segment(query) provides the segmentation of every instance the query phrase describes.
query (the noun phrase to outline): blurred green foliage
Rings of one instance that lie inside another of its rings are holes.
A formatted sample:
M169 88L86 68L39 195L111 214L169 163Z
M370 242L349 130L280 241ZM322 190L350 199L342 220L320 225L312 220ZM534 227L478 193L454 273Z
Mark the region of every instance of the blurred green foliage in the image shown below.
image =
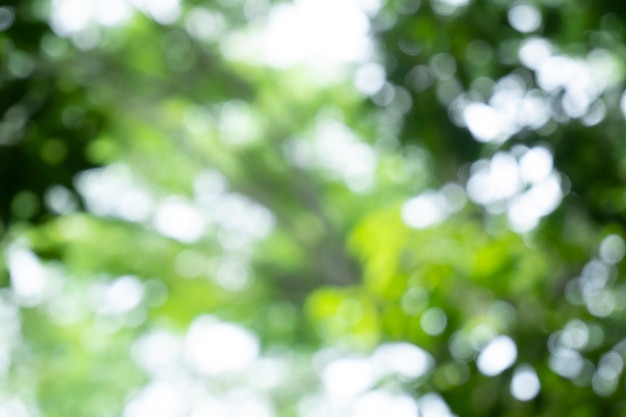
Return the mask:
M171 417L226 416L422 416L625 416L626 286L622 274L626 204L625 99L624 5L609 1L400 0L327 3L314 38L342 44L331 30L340 10L353 10L357 22L367 18L368 57L330 62L274 63L264 55L266 32L279 12L293 18L298 7L315 12L311 2L225 1L23 1L0 5L0 213L3 255L0 264L0 416ZM314 56L313 46L301 44L301 54ZM354 30L346 16L344 31Z

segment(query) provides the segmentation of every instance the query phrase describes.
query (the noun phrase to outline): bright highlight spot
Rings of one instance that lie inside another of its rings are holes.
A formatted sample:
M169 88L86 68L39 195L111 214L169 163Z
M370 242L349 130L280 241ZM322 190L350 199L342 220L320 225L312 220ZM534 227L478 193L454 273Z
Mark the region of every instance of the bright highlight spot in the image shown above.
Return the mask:
M549 365L552 370L563 377L571 379L575 378L583 368L583 360L580 354L575 350L564 348L559 348L550 357Z
M567 323L565 327L559 335L559 343L564 347L574 349L581 349L585 347L589 340L590 334L588 326L582 321L576 319Z
M553 158L551 153L545 147L536 147L529 150L519 160L521 178L528 183L536 183L545 179L552 172L553 164Z
M178 381L169 379L157 380L152 381L137 395L132 398L126 406L123 417L180 417L184 416L190 401L188 389L184 381Z
M441 334L445 330L447 323L447 317L445 313L442 309L434 307L436 308L431 308L424 312L421 318L420 323L425 333L432 336L436 336Z
M40 413L32 407L28 407L23 400L16 396L12 396L5 394L0 399L0 417L30 417L40 415Z
M133 11L129 4L124 0L53 0L51 7L51 26L58 35L66 37L84 30L94 23L104 26L113 26L121 24L129 20L132 15Z
M322 65L364 62L371 56L373 48L368 36L369 22L365 10L357 2L350 0L297 0L293 3L276 5L271 9L267 28L263 36L263 45L265 60L272 66L283 68L305 63Z
M446 16L451 15L459 8L468 5L470 2L470 0L431 0L431 6L434 12L438 14Z
M88 208L91 212L99 216L120 218L129 221L137 222L146 220L153 209L154 201L151 193L133 174L129 167L120 163L116 163L103 168L92 169L79 173L75 179L76 187L85 200Z
M454 417L445 401L441 397L440 395L434 393L430 393L423 396L418 400L418 404L420 412L420 417Z
M154 218L154 226L158 232L168 237L187 243L192 243L200 239L204 233L205 221L200 211L194 206L180 197L171 197L160 204L157 209Z
M625 254L626 250L626 246L623 239L617 235L613 234L606 237L602 242L600 246L600 257L606 262L611 264L615 264L621 261Z
M467 192L471 199L481 204L489 205L513 196L519 191L521 185L519 179L519 174L517 164L514 158L509 155L503 153L499 153L494 156L489 164L479 162L474 164L474 172L467 184Z
M62 215L75 211L78 206L75 196L72 192L63 186L59 185L53 185L46 190L44 198L47 207L54 213Z
M515 344L511 338L507 336L497 336L488 343L486 347L482 350L477 359L477 365L480 372L488 376L494 376L499 374L512 365L515 361L517 357L517 349Z
M8 7L0 7L0 31L4 31L8 29L13 23L15 18L15 14L12 8Z
M194 320L191 325L185 340L185 360L194 369L208 376L213 376L228 372L244 371L258 356L260 347L258 339L254 334L243 328L233 324L220 322L216 318L204 315Z
M405 223L409 226L418 229L425 228L440 223L447 218L447 214L444 210L444 203L440 195L433 191L427 191L407 201L402 208L402 217Z
M384 68L380 64L372 63L368 63L358 69L355 75L354 84L358 91L367 96L371 96L379 92L385 83L386 75Z
M376 381L372 366L369 360L364 358L339 358L329 363L322 371L322 380L325 388L328 395L339 400L344 400L353 398L369 389Z
M409 395L393 395L383 391L378 390L374 390L360 396L352 407L353 409L352 413L347 416L352 417L378 417L387 415L395 417L414 417L418 416L418 410L416 402Z
M562 197L562 193L559 179L555 174L551 174L548 178L536 185L517 197L512 201L508 210L508 218L512 228L519 233L530 231L538 224L539 219L553 212L560 204Z
M396 343L389 343L379 346L372 355L372 360L377 374L381 377L391 374L397 374L407 379L415 379L421 377L431 370L434 361L430 355L422 349L412 344L401 342Z
M326 119L321 121L317 127L313 142L301 139L294 139L285 146L285 154L292 164L304 168L317 168L327 172L331 176L341 180L352 190L356 192L366 192L374 183L378 163L377 154L370 145L360 140L348 126L331 119Z
M131 3L140 10L147 14L158 23L165 24L171 24L177 21L180 14L180 0L130 0Z
M472 174L467 184L467 194L474 201L485 206L490 213L495 214L506 212L511 229L519 233L525 233L536 227L542 217L546 216L556 210L561 202L563 195L560 176L554 171L552 154L545 148L540 146L529 149L519 146L512 149L510 153L500 152L496 153L490 161L480 160L472 164Z
M619 378L624 368L624 362L622 358L618 353L612 351L604 354L601 358L598 365L598 371L597 369L598 376L606 380L614 380Z
M246 417L250 416L259 417L274 417L275 415L272 404L268 399L251 392L236 390L226 395L218 397L213 397L206 395L193 406L192 410L189 414L185 414L186 417L207 417L211 416L222 417Z
M225 28L226 24L224 17L219 13L200 7L196 7L187 14L185 21L185 27L190 36L199 40L206 41L216 40Z
M466 124L473 136L480 142L495 142L500 141L502 130L502 126L501 115L494 108L484 104L478 103L474 103L467 106L464 115Z
M132 352L134 360L144 369L148 372L154 374L167 369L175 364L180 353L182 344L180 339L176 336L163 330L154 330L145 334L134 344Z
M541 14L537 8L530 4L522 3L518 3L511 7L508 13L508 18L510 23L513 28L520 32L525 33L531 32L537 29L541 24L542 19Z
M26 249L13 246L8 251L8 265L10 273L11 284L17 303L27 307L33 307L40 304L46 296L49 282L45 270L35 255L30 251Z
M134 345L132 351L133 359L148 372L152 374L156 374L169 368L175 365L180 354L182 343L178 337L164 330L153 330L143 335Z
M541 38L531 38L524 41L519 51L519 56L522 63L529 68L537 70L552 54L553 48L551 43L545 39Z
M540 382L534 369L530 366L525 365L517 368L514 373L510 388L511 394L520 401L529 401L536 397L540 390Z
M91 290L93 300L97 313L109 316L115 316L127 313L139 306L143 299L144 295L144 289L142 284L137 277L128 275L129 276L123 276L109 283L98 283L94 284Z
M230 243L223 241L221 243L231 248L237 246L242 242L247 242L262 239L266 237L272 232L275 221L271 212L266 208L251 200L247 197L240 194L232 193L221 197L211 209L212 219L219 228L231 236L233 239Z
M455 183L447 183L438 191L428 190L423 192L417 196L410 199L403 205L401 212L401 216L404 222L409 226L418 229L429 227L441 223L450 215L463 209L467 200L464 189L459 185Z

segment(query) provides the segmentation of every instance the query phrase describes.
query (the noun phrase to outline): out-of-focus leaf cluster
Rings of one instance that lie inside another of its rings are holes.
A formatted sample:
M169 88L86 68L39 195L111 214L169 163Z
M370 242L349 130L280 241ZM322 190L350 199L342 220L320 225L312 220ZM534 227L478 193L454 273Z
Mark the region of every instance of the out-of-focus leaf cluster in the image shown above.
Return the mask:
M0 210L3 255L0 280L0 415L99 416L370 416L393 411L395 416L486 416L623 415L626 287L620 270L624 251L624 125L623 6L606 1L476 2L457 0L359 2L360 19L369 18L370 59L331 67L270 65L259 58L261 28L277 16L314 6L256 0L232 2L73 2L68 0L0 5Z

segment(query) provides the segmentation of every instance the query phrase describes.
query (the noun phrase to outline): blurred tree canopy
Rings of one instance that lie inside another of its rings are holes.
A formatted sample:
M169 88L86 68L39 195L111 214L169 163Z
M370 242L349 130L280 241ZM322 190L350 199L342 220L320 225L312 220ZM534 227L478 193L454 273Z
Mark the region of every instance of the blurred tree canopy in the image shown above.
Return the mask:
M3 256L0 262L0 417L91 417L370 416L419 417L474 416L625 416L626 292L622 263L625 252L626 193L624 4L603 0L296 0L292 2L261 0L23 0L0 4L0 227Z

